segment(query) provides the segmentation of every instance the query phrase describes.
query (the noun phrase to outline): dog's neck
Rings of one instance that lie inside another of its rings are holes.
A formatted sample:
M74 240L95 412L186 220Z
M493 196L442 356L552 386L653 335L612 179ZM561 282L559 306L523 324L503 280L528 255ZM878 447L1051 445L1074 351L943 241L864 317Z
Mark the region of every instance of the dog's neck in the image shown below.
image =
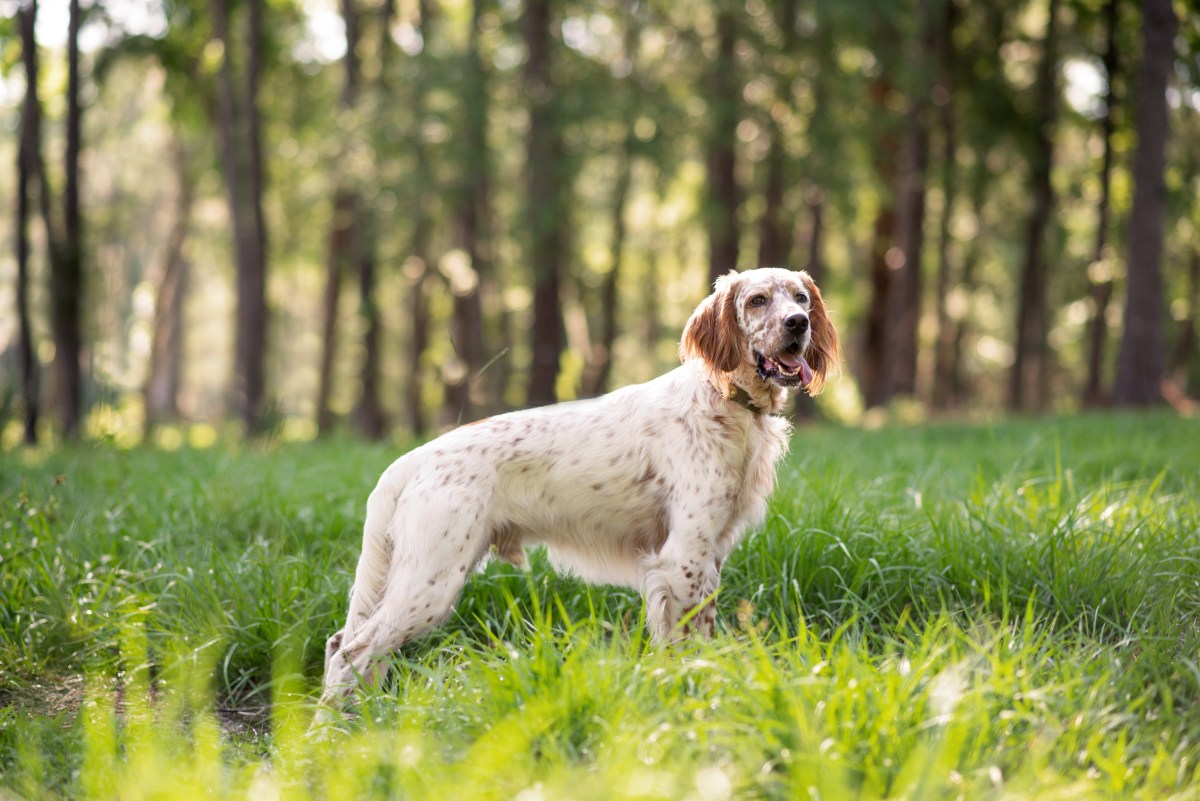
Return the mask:
M789 394L789 390L772 382L760 379L752 368L741 367L726 376L728 390L724 394L727 399L758 415L779 413L784 410Z

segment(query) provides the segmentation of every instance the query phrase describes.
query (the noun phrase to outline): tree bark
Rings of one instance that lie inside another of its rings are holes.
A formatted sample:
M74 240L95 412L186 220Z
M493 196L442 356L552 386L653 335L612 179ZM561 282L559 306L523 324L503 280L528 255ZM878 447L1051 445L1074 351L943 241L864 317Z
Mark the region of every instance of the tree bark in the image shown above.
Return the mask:
M884 395L887 400L897 394L912 394L915 389L918 348L918 330L922 307L924 226L926 206L926 181L929 163L929 74L929 59L936 46L938 22L936 12L937 0L922 0L919 4L919 30L911 42L909 61L914 73L908 93L909 104L900 156L901 161L895 192L897 265L893 269L888 315L888 333L885 340Z
M227 192L236 269L237 303L235 337L235 386L239 415L248 434L258 433L263 422L264 380L264 352L266 345L265 272L266 233L261 204L263 177L257 106L257 91L261 59L261 0L249 0L248 29L249 49L245 71L244 128L239 128L230 31L228 0L210 0L215 36L222 45L222 58L218 76L217 116L222 165Z
M345 166L341 163L332 201L332 216L328 242L325 289L323 295L322 349L319 363L316 411L318 435L330 434L334 424L334 416L329 404L332 395L333 363L337 342L337 323L341 285L346 274L356 261L359 234L358 219L358 197L344 184ZM340 0L345 31L346 51L343 61L344 74L340 100L343 119L352 112L356 101L359 79L358 36L358 15L354 0Z
M736 178L736 131L740 114L740 99L741 87L738 81L735 54L737 31L736 17L732 11L722 9L717 16L717 56L710 75L709 110L710 129L707 150L708 195L705 202L710 247L709 284L718 277L738 267L739 235L738 210L740 203L740 193Z
M1049 0L1048 18L1036 83L1037 102L1030 151L1030 192L1033 204L1027 228L1024 265L1017 302L1016 345L1010 385L1009 406L1015 410L1035 410L1043 407L1045 394L1047 305L1046 292L1045 241L1053 205L1051 174L1053 158L1053 129L1057 115L1057 77L1058 0Z
M768 117L769 150L764 163L767 172L764 194L765 209L760 224L758 266L786 266L790 263L791 247L790 227L786 221L786 212L784 208L786 175L789 161L784 140L784 132L772 113ZM796 42L796 0L782 0L778 5L776 22L781 38L780 54L790 63L795 56ZM774 76L775 90L775 102L785 106L791 103L791 74L781 71Z
M933 408L945 409L949 397L953 328L946 302L951 284L950 248L952 240L951 225L957 193L957 155L958 140L955 119L956 107L954 101L954 69L956 60L954 37L958 16L955 2L945 2L944 23L938 39L937 53L939 64L939 75L935 98L942 136L942 191L943 205L939 228L937 251L937 274L935 292L935 305L937 317L937 337L935 347L934 373L930 397Z
M1128 229L1128 286L1124 316L1124 329L1119 351L1113 401L1121 406L1147 406L1160 401L1165 358L1163 281L1161 271L1166 190L1163 173L1165 151L1169 130L1166 90L1174 60L1174 38L1178 23L1171 0L1145 0L1143 7L1143 61L1139 72L1135 124L1138 142L1133 164L1134 194Z
M500 393L482 391L485 347L482 293L495 294L495 278L489 261L485 255L489 216L488 209L490 190L487 129L488 105L486 75L479 51L484 0L473 0L471 25L468 38L462 97L463 120L460 157L463 168L457 200L457 234L459 244L466 257L469 273L455 288L452 276L453 307L451 328L459 368L456 375L446 375L443 423L453 424L476 419L478 410L487 403L488 396Z
M408 384L405 391L405 397L410 429L414 436L422 437L427 433L429 424L424 403L424 371L423 356L428 346L431 319L427 282L433 266L430 244L434 224L430 208L435 194L432 190L433 177L424 140L423 123L427 109L426 84L422 68L413 88L413 118L415 122L412 145L416 167L413 172L415 207L413 211L412 255L404 270L410 281L408 304L410 331L408 354ZM434 41L434 21L429 0L418 0L419 29L423 42Z
M17 160L16 251L17 264L16 299L18 322L18 340L17 344L23 406L22 430L24 444L37 445L37 427L40 415L40 400L38 367L34 354L29 303L29 262L31 249L29 241L30 193L39 161L41 108L38 93L38 55L35 35L37 0L30 0L17 6L17 14L22 44L22 57L26 80L26 88L21 115L19 144Z
M52 258L52 315L55 344L54 369L59 422L64 439L73 439L78 436L82 412L82 303L85 290L82 265L83 249L82 245L83 227L79 198L79 159L81 148L81 119L78 33L82 23L82 12L78 0L70 0L67 44L68 78L66 105L66 132L64 206L64 241L57 258Z
M177 417L182 355L182 310L187 281L188 264L182 255L189 229L195 193L186 153L176 133L174 161L177 184L177 193L174 217L165 252L157 294L152 325L151 346L146 380L143 389L144 415L144 437L148 437L155 426L164 420Z
M1113 290L1113 279L1105 264L1105 251L1109 221L1110 191L1112 160L1112 137L1115 123L1114 114L1116 105L1115 86L1119 67L1115 40L1118 22L1118 0L1108 0L1105 6L1106 43L1103 61L1107 83L1105 95L1105 111L1101 124L1103 154L1100 175L1101 193L1097 208L1097 224L1092 266L1088 271L1089 291L1092 307L1088 330L1088 370L1083 397L1083 406L1092 407L1103 405L1107 400L1102 385L1102 375L1108 336L1107 313Z
M1180 322L1176 339L1169 365L1169 374L1180 390L1186 392L1189 388L1189 372L1197 354L1197 330L1196 325L1197 317L1200 313L1200 249L1194 245L1189 264L1187 291L1187 313Z
M583 394L592 396L602 394L610 389L612 360L617 334L617 312L619 292L623 264L622 260L627 232L625 209L631 185L636 139L634 129L638 104L636 87L640 26L630 11L624 45L625 57L631 65L623 99L625 105L623 117L625 132L618 156L619 162L612 200L611 213L613 228L610 246L611 262L601 290L600 342L593 346Z
M530 259L534 276L533 316L531 350L532 356L527 395L528 406L539 406L556 401L556 384L565 337L560 296L560 286L565 256L563 149L560 114L552 72L552 0L529 0L526 5L522 25L528 55L524 71L525 88L530 104L527 140L527 212L531 238Z
M862 364L860 380L865 405L869 408L885 405L889 399L886 355L888 347L886 341L888 330L889 298L894 289L894 272L889 262L894 260L892 253L896 222L894 199L889 194L883 197L874 222L870 261L871 295L864 334ZM890 188L895 185L897 147L896 138L890 130L883 130L877 150L876 166L881 186ZM886 78L877 78L869 87L873 107L886 108L888 96L893 89Z
M253 434L262 431L265 396L265 359L267 343L266 274L267 233L262 204L264 192L264 165L259 107L257 97L262 74L263 25L263 0L248 0L248 51L246 65L246 148L249 159L249 205L251 225L251 257L248 270L239 276L239 327L238 346L245 390L243 421L247 431Z

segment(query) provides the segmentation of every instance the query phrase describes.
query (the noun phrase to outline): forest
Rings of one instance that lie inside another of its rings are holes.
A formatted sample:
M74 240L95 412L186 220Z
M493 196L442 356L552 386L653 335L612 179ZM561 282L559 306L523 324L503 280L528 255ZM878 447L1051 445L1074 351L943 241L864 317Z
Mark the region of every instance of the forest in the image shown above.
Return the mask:
M336 432L417 438L502 410L594 395L668 370L685 318L721 273L763 265L805 268L821 286L847 348L843 377L814 401L799 399L794 413L844 422L1166 404L1189 411L1200 391L1196 322L1200 298L1200 18L1190 0L633 0L0 0L0 164L0 367L0 445L79 439L196 445L224 430L305 439Z

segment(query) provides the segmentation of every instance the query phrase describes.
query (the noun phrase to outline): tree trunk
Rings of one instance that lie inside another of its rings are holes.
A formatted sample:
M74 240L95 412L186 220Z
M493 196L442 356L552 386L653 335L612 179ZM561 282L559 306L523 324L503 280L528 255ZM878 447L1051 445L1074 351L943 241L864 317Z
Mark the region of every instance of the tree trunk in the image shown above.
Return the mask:
M820 187L812 186L806 193L806 206L809 218L809 232L807 238L808 251L805 269L816 283L820 284L824 278L823 241L824 192Z
M17 14L22 43L22 57L26 80L26 88L20 122L20 136L17 160L16 252L17 264L16 299L18 322L18 356L21 378L21 393L23 404L23 442L28 445L37 445L37 428L40 412L39 377L32 341L32 330L29 305L29 220L31 213L29 194L38 165L38 152L40 148L40 100L38 96L38 55L35 35L37 0L18 5Z
M1015 410L1034 410L1043 407L1045 391L1047 306L1046 291L1045 238L1053 207L1051 176L1053 156L1053 129L1057 114L1057 60L1058 0L1049 0L1048 19L1036 83L1037 106L1031 140L1030 165L1030 193L1033 205L1027 228L1024 265L1017 304L1016 345L1010 385L1010 407Z
M423 356L428 346L431 318L427 282L433 266L430 244L433 230L433 219L430 207L434 199L433 177L425 144L423 126L427 108L425 69L418 69L419 76L413 87L412 114L414 121L412 148L416 166L413 172L415 206L413 213L412 254L405 267L405 274L410 280L408 304L410 331L408 354L408 384L405 391L406 406L410 429L414 436L422 437L427 433L429 424L424 403L424 371ZM434 21L429 0L418 0L419 32L424 42L434 41Z
M958 142L955 121L954 84L954 69L956 60L953 37L957 21L957 5L953 2L945 2L944 23L938 40L939 78L935 96L942 135L942 191L943 205L939 228L937 251L937 271L935 305L937 317L937 333L933 382L930 397L934 408L944 409L948 404L953 336L953 328L946 303L951 284L950 248L952 239L951 228L956 197L957 175L956 157Z
M491 392L482 392L485 346L482 296L486 292L495 300L495 276L485 255L488 226L488 200L490 193L487 123L489 107L485 72L479 50L482 31L483 0L473 0L471 25L468 38L462 98L463 121L460 157L464 166L457 199L457 228L459 244L465 254L469 271L456 287L451 276L453 300L452 335L459 364L458 375L446 375L443 423L455 424L476 419L478 409L488 403L489 397L500 393L497 387Z
M889 298L894 289L894 271L891 265L895 258L892 245L896 222L893 197L884 197L875 219L870 263L872 288L864 335L862 363L860 383L865 404L868 408L882 406L889 400L886 356L887 350L888 316L890 308ZM895 183L897 146L894 134L886 129L880 138L877 152L876 167L882 187L893 187ZM873 106L880 109L886 108L888 96L893 90L885 77L874 80L869 88Z
M735 50L737 34L736 17L732 11L722 10L717 15L718 52L710 75L709 108L710 131L707 152L708 194L705 200L706 220L710 243L710 257L709 282L738 267L739 234L738 213L740 194L736 178L736 133L739 117L741 87L737 77Z
M176 133L174 158L177 187L175 214L165 251L154 311L149 362L143 393L144 409L144 437L148 437L156 424L177 417L182 353L182 309L187 280L188 265L182 254L189 229L195 192L184 147Z
M1112 159L1112 137L1114 128L1115 86L1119 66L1115 39L1118 21L1118 0L1108 0L1105 7L1106 33L1106 45L1103 60L1107 82L1105 97L1105 112L1101 122L1103 155L1100 174L1101 194L1097 209L1097 226L1092 265L1088 271L1092 316L1088 326L1088 370L1083 397L1084 406L1092 407L1103 405L1106 400L1102 384L1102 375L1108 336L1107 313L1113 290L1113 278L1106 264L1105 251L1109 221L1110 190Z
M371 207L364 199L360 191L355 191L353 199L353 227L356 243L350 250L358 277L359 313L363 321L363 360L360 371L361 390L355 413L358 430L366 439L379 440L388 432L388 418L380 398L380 345L382 336L381 319L375 297L377 280L376 219ZM343 90L343 105L350 111L358 104L358 95L363 73L359 59L361 19L355 0L342 0L343 17L346 24L347 49ZM377 79L380 96L385 94L386 76L391 45L389 31L395 8L394 0L385 0L380 10L380 36L378 46L379 74Z
M968 248L963 260L962 271L958 286L968 297L974 290L976 272L982 257L983 248L984 214L987 196L989 173L987 166L987 151L979 152L971 188L972 210L977 227L977 231ZM954 324L950 347L949 363L946 369L945 406L962 405L968 398L969 388L962 370L963 350L970 324L971 316L968 311L960 316Z
M1189 388L1189 374L1197 353L1197 339L1196 320L1200 310L1200 249L1194 247L1190 258L1187 291L1187 311L1180 323L1168 370L1172 379L1182 392L1187 392Z
M335 192L333 203L331 229L329 233L325 285L322 302L322 346L318 374L318 390L316 409L318 435L325 435L331 432L335 421L330 404L333 376L333 362L336 349L337 320L341 285L345 271L351 236L352 216L351 205L354 199L340 186Z
M1138 142L1133 168L1135 189L1128 230L1128 286L1113 398L1116 404L1126 406L1146 406L1161 400L1161 383L1164 376L1163 285L1161 266L1166 190L1163 173L1165 149L1169 131L1166 90L1174 60L1174 38L1178 23L1170 0L1145 0L1143 7L1143 61L1139 72L1135 124Z
M84 286L82 264L82 221L79 198L79 159L81 147L81 119L78 33L83 20L79 0L70 0L68 40L68 83L67 87L64 209L65 239L58 258L52 258L52 316L55 344L54 368L60 427L64 438L71 439L78 437L82 411L82 334L81 315Z
M926 205L926 180L929 162L929 75L931 71L927 62L936 45L938 24L935 0L922 0L919 5L920 20L918 34L911 42L909 61L915 72L909 91L909 105L900 155L901 161L895 192L897 264L892 274L892 290L889 296L888 331L885 342L884 393L886 400L897 394L912 394L915 388L918 347L918 331L922 301L924 224Z
M625 56L630 65L630 74L626 77L624 118L625 132L618 158L617 178L612 199L611 216L613 223L612 240L610 246L611 264L601 289L601 311L600 342L591 349L592 353L584 387L584 395L598 395L610 390L612 360L617 334L617 310L622 268L622 259L627 232L625 209L631 185L636 137L634 130L638 106L636 85L640 26L630 13L624 42Z
M249 55L246 68L245 129L239 129L232 52L233 41L230 35L228 0L210 0L215 36L222 45L222 59L218 75L217 116L222 166L227 193L236 269L237 306L235 328L235 392L240 417L248 434L257 434L262 421L265 333L265 232L261 211L261 149L254 141L258 131L256 100L261 41L261 0L249 0Z
M563 159L560 112L556 101L552 70L551 0L528 0L522 23L528 55L524 71L525 86L530 105L527 139L527 212L531 238L530 259L534 276L533 316L531 349L532 357L527 396L528 406L539 406L556 401L556 384L564 339L564 330L560 294L560 284L565 254Z
M333 363L337 342L337 321L342 280L355 262L359 245L358 198L345 185L342 177L346 172L344 164L340 164L332 204L332 216L328 242L325 288L323 298L322 348L319 365L316 411L318 435L327 435L333 428L334 416L329 404L332 395ZM343 119L353 110L356 101L359 77L358 38L358 15L354 0L340 0L345 31L346 51L343 62L344 69L341 103Z
M248 156L249 188L248 200L251 226L249 270L239 274L238 331L238 352L241 365L245 394L242 418L247 431L253 434L261 431L264 422L266 333L267 323L266 294L266 268L267 234L262 204L264 189L264 164L259 109L257 99L262 69L263 27L263 0L248 0L248 47L245 82L246 150Z

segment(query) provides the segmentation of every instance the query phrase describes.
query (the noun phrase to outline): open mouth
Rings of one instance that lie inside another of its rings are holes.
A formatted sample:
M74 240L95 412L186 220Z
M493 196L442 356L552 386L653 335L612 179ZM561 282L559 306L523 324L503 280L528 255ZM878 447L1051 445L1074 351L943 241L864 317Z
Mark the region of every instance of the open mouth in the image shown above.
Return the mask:
M794 343L786 349L773 357L769 357L756 350L754 352L758 376L762 380L771 380L783 386L808 385L813 377L812 370L801 354L799 344Z

